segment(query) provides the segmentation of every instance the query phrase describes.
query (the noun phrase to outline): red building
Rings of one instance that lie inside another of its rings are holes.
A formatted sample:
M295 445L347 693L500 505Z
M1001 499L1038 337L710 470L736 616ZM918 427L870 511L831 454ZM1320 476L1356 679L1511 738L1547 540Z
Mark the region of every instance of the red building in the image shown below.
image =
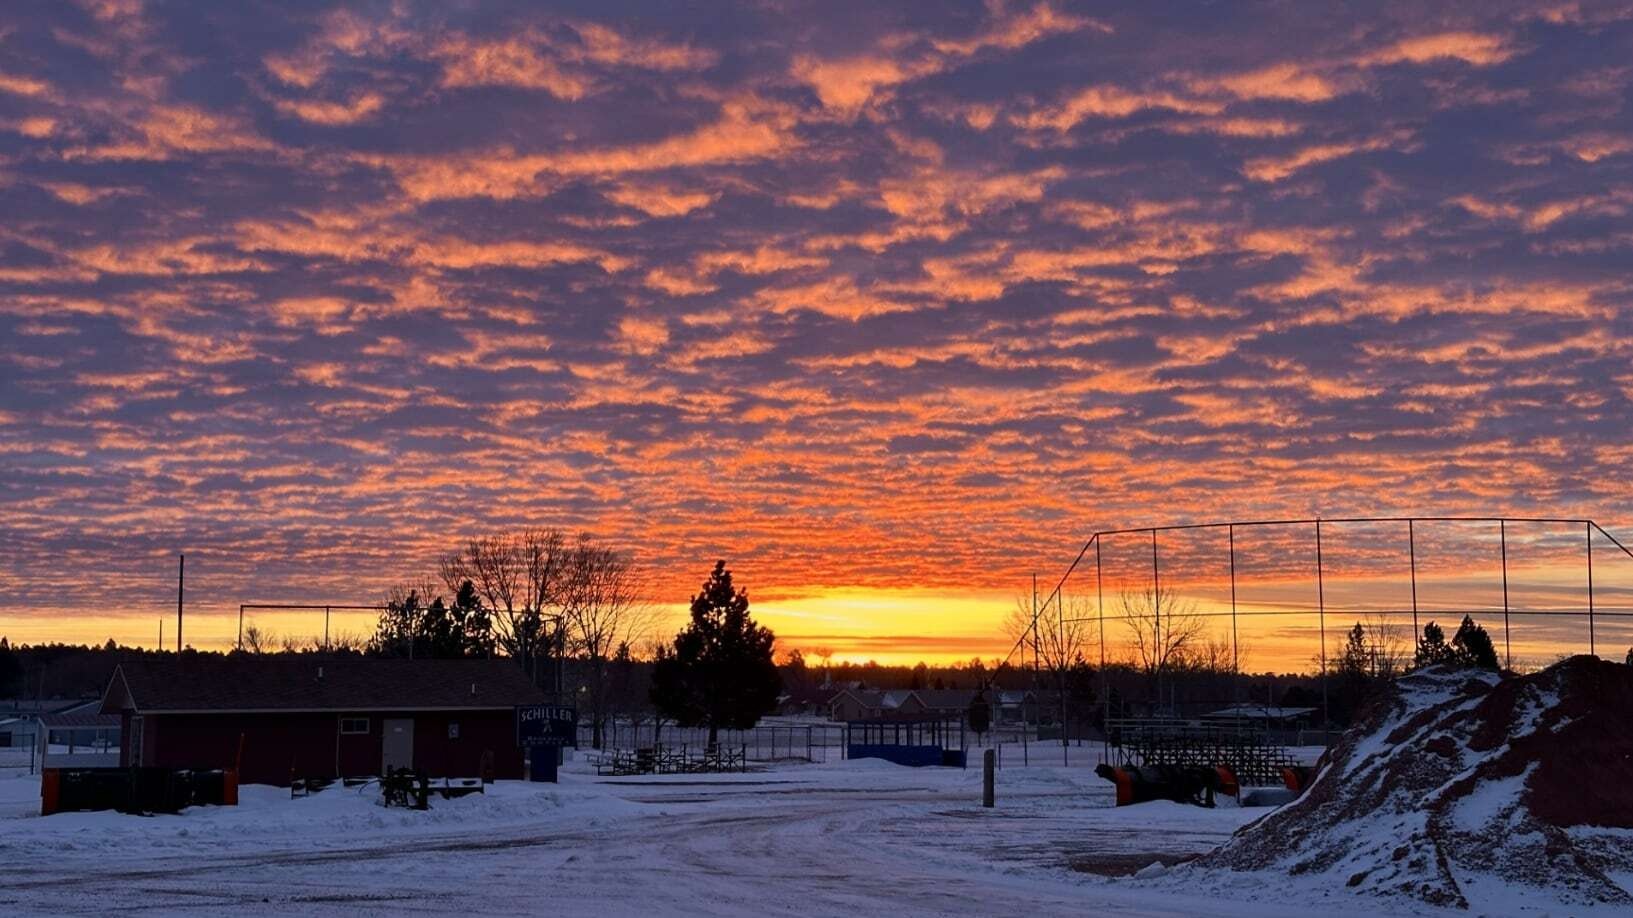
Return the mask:
M238 768L240 783L288 785L293 777L329 778L379 774L388 768L417 768L434 777L480 776L485 755L491 754L494 778L524 778L524 755L515 742L514 707L547 701L512 660L437 660L301 659L231 656L134 661L119 665L102 701L102 712L122 717L121 764L181 768Z

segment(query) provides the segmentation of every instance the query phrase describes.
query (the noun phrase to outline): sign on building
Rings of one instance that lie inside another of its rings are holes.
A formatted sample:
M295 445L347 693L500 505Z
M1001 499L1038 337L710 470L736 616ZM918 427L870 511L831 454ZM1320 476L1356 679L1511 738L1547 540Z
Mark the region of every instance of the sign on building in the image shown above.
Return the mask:
M558 705L528 705L516 707L516 725L517 745L525 748L577 746L577 711L573 707Z

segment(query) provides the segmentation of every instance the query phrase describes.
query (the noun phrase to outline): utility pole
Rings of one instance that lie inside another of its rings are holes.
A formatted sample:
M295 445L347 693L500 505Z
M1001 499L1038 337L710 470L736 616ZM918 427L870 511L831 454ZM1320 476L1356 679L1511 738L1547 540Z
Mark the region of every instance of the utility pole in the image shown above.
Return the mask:
M179 555L178 578L177 611L177 640L178 644L177 649L178 655L182 652L183 644L183 608L185 564L185 554Z

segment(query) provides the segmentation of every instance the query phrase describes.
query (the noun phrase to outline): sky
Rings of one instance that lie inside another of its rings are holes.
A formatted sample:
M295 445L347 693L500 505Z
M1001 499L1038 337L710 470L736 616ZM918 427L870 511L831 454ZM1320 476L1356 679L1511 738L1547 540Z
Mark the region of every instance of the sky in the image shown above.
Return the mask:
M151 641L174 604L175 554L188 554L189 633L203 646L225 646L241 602L370 603L471 536L542 524L589 531L636 556L665 608L683 604L717 557L726 559L783 645L883 661L1002 655L1001 620L1036 572L1051 585L1094 530L1201 520L1413 514L1531 515L1597 519L1611 534L1633 534L1633 2L1139 3L181 3L103 2L10 4L0 30L0 633L28 639ZM1265 635L1260 660L1301 659ZM314 631L310 615L277 627Z

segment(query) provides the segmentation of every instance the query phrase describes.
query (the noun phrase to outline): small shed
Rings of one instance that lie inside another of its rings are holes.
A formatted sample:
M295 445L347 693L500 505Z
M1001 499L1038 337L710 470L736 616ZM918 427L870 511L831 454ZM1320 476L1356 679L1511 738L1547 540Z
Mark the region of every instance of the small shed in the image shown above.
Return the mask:
M294 659L233 655L130 661L117 667L102 701L101 712L121 718L120 765L238 769L240 783L288 785L293 778L332 778L381 774L389 768L414 768L434 777L478 777L489 762L494 778L523 778L524 756L516 741L514 708L548 700L512 660Z

